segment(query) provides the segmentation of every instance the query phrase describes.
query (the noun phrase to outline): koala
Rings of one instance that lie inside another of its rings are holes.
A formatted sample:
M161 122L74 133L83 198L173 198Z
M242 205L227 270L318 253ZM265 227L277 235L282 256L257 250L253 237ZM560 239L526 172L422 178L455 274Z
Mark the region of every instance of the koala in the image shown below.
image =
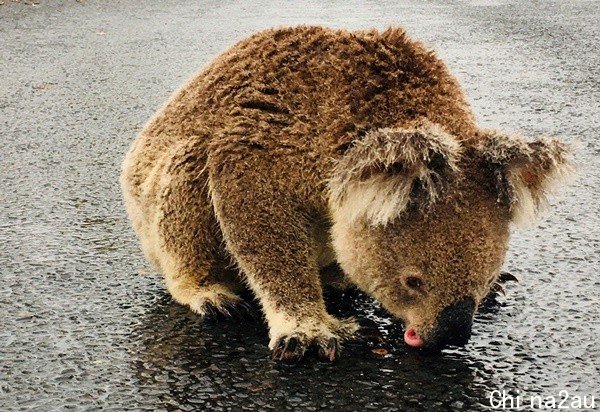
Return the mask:
M179 90L142 130L124 159L121 181L127 212L146 256L165 277L166 286L174 300L203 316L217 311L227 314L232 306L241 303L240 288L248 287L259 301L269 328L271 355L276 359L293 363L309 351L330 362L340 355L340 343L355 336L359 327L353 319L338 319L327 313L322 290L328 283L357 288L369 294L405 326L405 343L412 347L439 350L449 345L462 346L470 339L474 312L498 281L513 224L531 223L547 202L547 195L572 169L570 146L553 138L541 137L530 141L519 135L479 128L459 84L435 53L407 36L401 28L355 32L310 26L267 29L237 43L204 68ZM321 273L333 264L339 265L344 279L333 282Z

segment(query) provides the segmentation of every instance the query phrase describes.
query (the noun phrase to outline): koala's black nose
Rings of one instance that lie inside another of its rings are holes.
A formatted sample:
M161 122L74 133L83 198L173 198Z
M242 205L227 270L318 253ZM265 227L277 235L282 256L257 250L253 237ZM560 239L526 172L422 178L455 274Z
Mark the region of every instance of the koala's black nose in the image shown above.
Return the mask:
M443 309L438 318L436 327L427 341L427 347L434 349L441 349L449 345L458 346L464 346L470 338L472 329L472 324L475 307L475 301L471 298L465 298Z

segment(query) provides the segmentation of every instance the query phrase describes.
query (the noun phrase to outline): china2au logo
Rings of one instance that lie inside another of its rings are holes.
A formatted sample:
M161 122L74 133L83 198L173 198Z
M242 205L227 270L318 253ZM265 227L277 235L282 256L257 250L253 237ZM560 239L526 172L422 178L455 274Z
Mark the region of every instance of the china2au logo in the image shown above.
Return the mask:
M571 394L566 390L561 390L557 396L553 395L528 395L520 394L519 391L493 390L489 396L489 404L493 409L508 410L555 409L592 410L596 409L596 404L594 395L583 395Z

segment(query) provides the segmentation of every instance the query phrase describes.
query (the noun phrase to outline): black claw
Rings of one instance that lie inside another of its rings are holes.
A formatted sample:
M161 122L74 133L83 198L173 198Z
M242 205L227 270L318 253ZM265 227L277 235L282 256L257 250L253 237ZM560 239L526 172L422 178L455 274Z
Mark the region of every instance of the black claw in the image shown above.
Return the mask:
M203 307L204 310L209 318L219 319L224 318L233 318L242 319L249 315L255 320L257 319L252 307L246 302L242 300L236 301L225 301L219 307L208 302Z
M287 338L283 337L285 338L280 338L272 352L272 359L277 360L288 363L295 363L301 360L304 355L306 347L303 341L298 337L291 337Z
M299 342L298 338L294 337L291 337L287 342L285 349L286 352L295 352L298 347L300 342Z
M518 278L508 272L501 272L499 276L499 282L505 283L506 282L510 281L519 282Z
M235 302L228 302L222 306L221 313L226 316L234 318L233 317L237 318L241 317L241 314Z
M507 296L506 295L506 293L502 284L498 283L497 283L493 285L491 289L491 292L496 294L497 295Z
M285 346L285 339L282 338L277 341L275 348L272 350L272 354L271 356L273 360L278 359L281 357L281 353L282 353Z
M331 338L324 342L318 343L318 356L320 360L332 362L335 361L339 353L340 348L338 338Z
M204 306L205 311L209 314L210 317L215 317L216 314L215 309L213 305L206 303Z

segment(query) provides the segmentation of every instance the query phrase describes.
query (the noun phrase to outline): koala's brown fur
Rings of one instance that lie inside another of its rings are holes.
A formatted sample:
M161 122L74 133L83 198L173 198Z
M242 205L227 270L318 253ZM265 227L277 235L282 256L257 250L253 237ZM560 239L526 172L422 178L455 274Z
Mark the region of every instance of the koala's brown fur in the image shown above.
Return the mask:
M478 304L496 281L506 250L510 223L520 211L533 212L541 206L550 180L568 169L566 146L553 139L527 143L523 138L479 129L459 85L432 51L409 39L401 29L355 32L305 26L266 30L236 44L190 80L143 129L125 159L121 181L129 214L146 255L164 275L172 298L203 315L210 306L224 312L238 300L236 277L227 268L232 258L261 303L270 329L270 347L279 359L299 359L309 345L316 345L320 357L335 358L339 340L352 336L358 328L352 319L337 320L325 311L319 270L338 261L350 283L369 293L428 341L438 326L441 310L466 296Z

